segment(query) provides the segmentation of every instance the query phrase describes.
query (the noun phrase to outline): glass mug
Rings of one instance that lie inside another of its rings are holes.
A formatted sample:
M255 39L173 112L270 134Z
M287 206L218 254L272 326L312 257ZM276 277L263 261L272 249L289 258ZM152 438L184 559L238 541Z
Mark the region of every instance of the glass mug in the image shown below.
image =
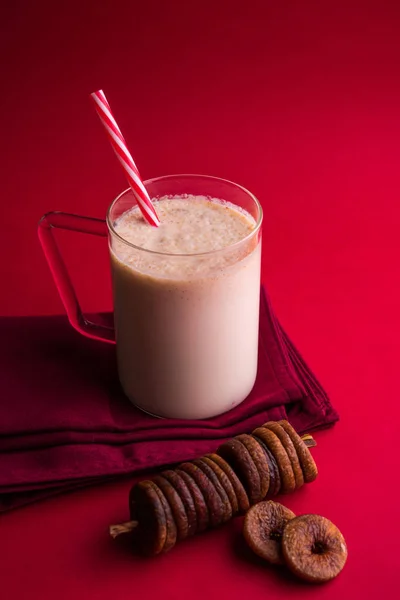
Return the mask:
M48 213L39 222L39 238L72 327L86 336L116 344L119 379L125 394L135 406L154 416L185 419L209 418L228 411L244 400L254 386L257 369L260 284L262 208L253 194L235 183L210 176L190 175L173 175L152 179L144 182L151 198L190 194L222 199L248 211L257 224L247 237L221 249L195 254L171 254L143 249L123 239L114 228L115 220L137 204L131 189L125 190L112 203L108 210L106 221L59 212ZM52 233L53 227L101 236L108 236L112 279L115 329L91 322L83 315L66 267ZM126 256L134 257L134 267L126 263Z

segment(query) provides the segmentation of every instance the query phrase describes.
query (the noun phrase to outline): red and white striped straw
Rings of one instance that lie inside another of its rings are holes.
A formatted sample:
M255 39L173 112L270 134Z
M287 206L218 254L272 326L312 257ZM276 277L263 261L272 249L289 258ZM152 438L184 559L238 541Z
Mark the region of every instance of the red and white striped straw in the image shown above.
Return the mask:
M103 91L99 90L91 94L97 112L103 125L105 128L114 151L124 170L139 207L144 217L152 226L160 226L160 221L146 189L141 179L136 165L127 147L126 143L117 123L111 112L110 106Z

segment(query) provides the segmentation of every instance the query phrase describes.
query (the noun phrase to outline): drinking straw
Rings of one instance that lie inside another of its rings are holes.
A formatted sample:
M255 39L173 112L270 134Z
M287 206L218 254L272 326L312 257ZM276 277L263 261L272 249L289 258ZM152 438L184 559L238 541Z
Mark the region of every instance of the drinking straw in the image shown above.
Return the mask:
M109 104L103 91L99 90L91 94L95 108L106 131L110 142L118 159L122 166L130 186L136 199L143 216L149 224L156 226L160 226L160 221L146 189L143 183L136 165L129 151L124 138L118 125L112 114Z

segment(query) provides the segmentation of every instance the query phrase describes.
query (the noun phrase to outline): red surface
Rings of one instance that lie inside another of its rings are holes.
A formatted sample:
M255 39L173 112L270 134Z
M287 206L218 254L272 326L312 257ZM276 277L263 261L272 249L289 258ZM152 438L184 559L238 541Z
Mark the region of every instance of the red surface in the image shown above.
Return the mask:
M87 95L100 87L104 88L144 177L177 172L203 172L233 179L250 188L260 198L266 212L263 273L280 319L330 393L342 419L334 429L320 433L315 454L321 472L318 481L284 501L295 512L318 512L330 518L342 529L349 546L349 561L338 580L319 588L303 585L249 558L240 539L240 520L184 544L155 561L137 560L107 538L107 523L126 518L128 482L79 492L5 515L0 521L0 577L2 597L8 600L47 599L194 598L292 597L353 598L396 597L400 564L397 481L393 481L397 466L399 320L398 241L400 170L399 6L397 2L259 2L208 1L70 2L10 2L1 22L2 88L1 133L3 225L1 238L3 290L0 299L0 314L56 313L62 310L38 247L34 224L43 212L54 208L102 217L111 199L126 185ZM99 240L80 240L77 235L64 243L85 309L95 310L109 307L107 252Z

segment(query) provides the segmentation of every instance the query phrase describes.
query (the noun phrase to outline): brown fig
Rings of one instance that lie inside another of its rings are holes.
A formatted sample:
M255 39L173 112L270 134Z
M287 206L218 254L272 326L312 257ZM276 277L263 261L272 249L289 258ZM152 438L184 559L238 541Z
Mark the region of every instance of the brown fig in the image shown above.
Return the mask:
M162 552L167 538L167 530L166 515L162 503L156 490L155 484L151 481L143 480L134 485L131 489L129 499L131 519L139 521L134 539L140 548L141 552L146 555L156 555Z
M183 471L190 475L195 480L205 499L209 515L209 522L211 527L215 527L223 523L225 512L225 507L213 483L207 476L202 469L201 469L193 462L186 462L179 465L179 471Z
M279 421L279 423L287 433L291 439L296 450L302 469L305 483L309 483L315 480L318 474L318 470L314 460L306 444L294 429L288 421Z
M283 505L270 500L256 504L246 513L244 521L243 533L246 541L250 548L260 557L273 564L284 564L281 546L282 533L287 522L295 517L294 513Z
M259 472L249 452L242 442L234 438L224 443L218 448L217 453L220 456L230 465L242 483L248 495L251 504L258 502L261 498L261 485Z
M163 553L167 552L172 549L175 545L177 540L177 527L173 515L171 508L166 498L160 488L154 483L153 484L154 488L159 498L165 513L166 521L166 537L162 551Z
M224 511L222 523L229 521L232 517L232 507L228 496L217 475L212 467L202 458L191 461L194 465L201 469L208 478L213 485L221 499L223 505Z
M196 512L196 524L197 522L196 534L205 531L209 525L209 511L203 494L196 482L189 474L178 468L174 470L184 481L192 496Z
M269 490L270 482L270 477L269 466L264 453L257 441L250 435L246 434L236 436L236 439L242 442L247 449L258 471L260 478L260 496L259 500L265 499Z
M160 488L168 502L177 528L177 540L184 540L188 535L188 521L184 505L182 500L170 482L162 475L158 475L153 478L154 483Z
M303 473L296 450L294 445L290 437L280 423L274 422L268 422L262 426L269 429L275 433L279 439L283 446L289 458L292 467L296 485L296 489L299 489L304 483L304 478Z
M292 493L296 488L296 483L292 466L288 456L281 442L275 433L265 427L261 427L253 430L253 435L261 439L266 445L276 460L279 470L281 482L281 493Z
M250 505L249 499L246 491L243 485L232 468L222 457L214 453L206 455L212 461L217 464L226 475L231 483L235 493L237 499L239 511L240 513L244 513L249 509Z
M173 486L182 502L184 506L186 515L188 522L188 527L187 536L190 536L196 533L197 527L197 520L196 509L192 495L184 480L174 470L167 470L162 472L162 477L168 481Z
M270 475L269 489L268 491L267 498L278 495L280 493L281 485L280 476L278 466L276 461L273 455L269 449L263 441L263 440L252 434L252 436L257 442L261 448L264 452L268 466Z
M328 581L337 576L343 568L347 559L347 547L343 536L337 527L330 521L324 517L310 514L300 516L288 522L284 529L282 537L282 552L287 565L293 573L305 580L318 583Z
M218 479L220 483L223 487L228 497L230 503L231 509L231 516L235 516L239 511L239 506L237 497L233 486L229 478L222 468L211 457L217 455L205 455L200 459L204 462L213 470Z

